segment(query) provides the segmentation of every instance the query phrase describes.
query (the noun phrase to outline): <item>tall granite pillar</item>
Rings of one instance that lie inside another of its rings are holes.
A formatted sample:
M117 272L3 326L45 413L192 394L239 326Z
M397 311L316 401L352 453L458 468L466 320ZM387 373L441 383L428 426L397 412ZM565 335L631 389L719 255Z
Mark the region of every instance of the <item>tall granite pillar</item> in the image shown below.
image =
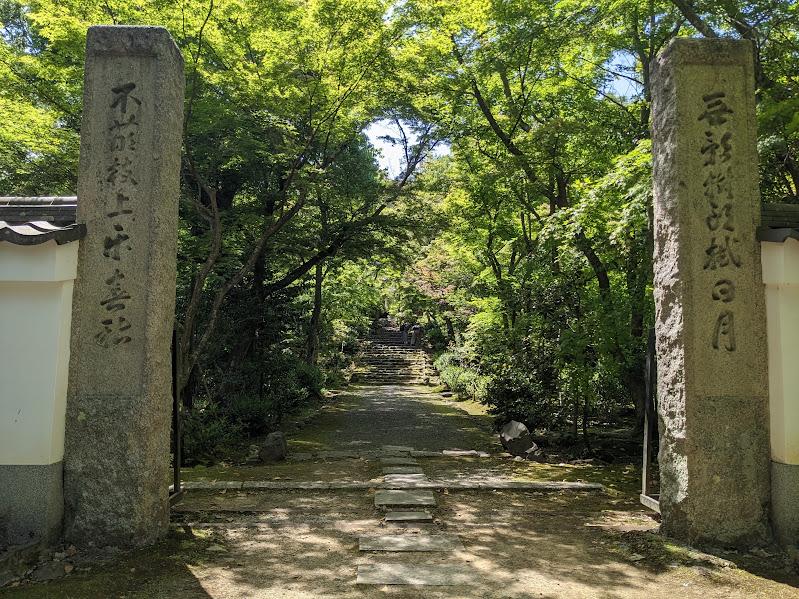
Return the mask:
M75 542L122 546L142 545L155 541L165 532L168 522L168 498L171 374L170 346L175 300L176 254L184 81L182 56L166 29L155 27L99 26L88 29L78 191L78 222L86 224L87 234L79 249L77 282L74 289L65 450L65 536Z
M678 39L672 42L653 65L653 132L655 243L654 269L660 438L661 511L663 532L688 541L738 545L756 544L768 537L769 467L769 432L766 318L756 228L760 220L752 48L746 41Z

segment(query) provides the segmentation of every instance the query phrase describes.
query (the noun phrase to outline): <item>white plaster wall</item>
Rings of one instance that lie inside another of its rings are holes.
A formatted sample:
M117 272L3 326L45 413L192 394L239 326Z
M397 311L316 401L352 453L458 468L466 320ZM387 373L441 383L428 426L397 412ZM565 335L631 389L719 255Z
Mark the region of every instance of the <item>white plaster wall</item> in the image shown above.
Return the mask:
M763 280L766 287L766 300L768 327L770 414L772 460L784 464L799 465L799 240L789 239L783 243L761 242L763 273Z
M55 463L63 459L64 423L69 356L72 292L76 270L78 242L59 246L52 242L35 246L18 246L7 243L0 244L0 465L42 465Z

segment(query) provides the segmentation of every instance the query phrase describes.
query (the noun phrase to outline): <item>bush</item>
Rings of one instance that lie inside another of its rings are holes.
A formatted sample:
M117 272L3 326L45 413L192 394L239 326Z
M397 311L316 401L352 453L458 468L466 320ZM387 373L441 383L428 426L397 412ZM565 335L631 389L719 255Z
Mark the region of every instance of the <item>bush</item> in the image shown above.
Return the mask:
M478 375L478 372L472 369L448 364L450 358L440 359L453 354L443 354L436 362L436 367L443 366L440 370L440 380L462 398L468 398L480 401L484 401L486 394L486 387L491 377Z
M489 413L494 414L499 425L515 419L531 428L548 427L555 423L559 413L559 406L551 389L542 382L542 378L534 370L528 371L508 367L489 380L485 387L485 403L489 405Z
M242 394L229 396L226 415L232 422L237 423L242 431L249 436L254 436L266 433L274 429L277 424L277 415L271 398L262 397L252 394Z
M308 364L307 362L298 360L295 365L295 377L298 384L306 390L308 394L319 397L323 387L325 378L323 373L318 367Z
M443 372L447 367L455 365L459 365L460 362L457 354L450 352L446 352L439 355L434 361L434 366L439 372Z
M240 424L231 420L223 414L220 406L212 405L196 406L192 409L185 412L182 419L183 438L182 443L184 464L189 466L200 463L212 463L222 459L227 451L241 443L243 436L243 431Z

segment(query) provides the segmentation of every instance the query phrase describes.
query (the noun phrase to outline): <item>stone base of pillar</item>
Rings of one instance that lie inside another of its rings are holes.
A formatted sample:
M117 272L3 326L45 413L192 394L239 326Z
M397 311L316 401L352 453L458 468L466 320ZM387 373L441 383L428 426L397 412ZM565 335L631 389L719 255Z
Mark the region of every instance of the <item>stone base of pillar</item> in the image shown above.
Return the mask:
M772 509L772 524L775 536L782 545L789 546L799 546L799 465L789 465L776 462L771 462Z
M0 478L3 482L0 486L0 544L21 545L37 541L48 544L56 541L60 537L63 511L63 462L47 465L0 465Z

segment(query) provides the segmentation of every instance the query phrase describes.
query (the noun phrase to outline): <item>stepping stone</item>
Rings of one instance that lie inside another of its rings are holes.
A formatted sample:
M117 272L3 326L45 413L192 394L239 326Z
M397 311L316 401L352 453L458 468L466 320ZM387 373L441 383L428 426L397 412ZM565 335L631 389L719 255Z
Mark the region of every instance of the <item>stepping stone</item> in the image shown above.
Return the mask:
M357 452L347 451L341 451L334 450L330 451L321 451L316 454L317 457L321 459L356 459L360 456Z
M445 456L450 457L490 457L490 454L486 452L473 450L445 450L441 453Z
M391 564L372 564L358 566L356 584L365 585L404 585L427 586L448 586L473 584L476 579L474 572L466 566L455 564L441 564L432 566L400 564L395 563Z
M424 552L445 552L462 550L463 546L459 538L454 535L436 535L403 534L399 535L387 535L371 537L359 537L359 551Z
M384 475L399 474L423 474L423 470L419 467L409 466L389 466L382 469Z
M381 450L388 451L408 452L415 451L413 447L406 446L390 445L384 445Z
M381 447L384 457L399 456L409 456L413 449L412 447L402 446L389 445Z
M412 458L406 457L396 457L390 456L388 457L382 457L380 460L383 465L390 466L416 466L420 463L418 461Z
M385 519L386 522L400 522L398 523L407 522L411 523L420 522L432 522L433 518L429 512L425 511L391 511L386 514Z
M396 485L400 486L405 485L412 485L430 482L424 474L392 474L384 477L384 489L386 485Z
M436 506L436 501L431 491L397 490L380 490L375 493L375 506L379 507L392 506Z

